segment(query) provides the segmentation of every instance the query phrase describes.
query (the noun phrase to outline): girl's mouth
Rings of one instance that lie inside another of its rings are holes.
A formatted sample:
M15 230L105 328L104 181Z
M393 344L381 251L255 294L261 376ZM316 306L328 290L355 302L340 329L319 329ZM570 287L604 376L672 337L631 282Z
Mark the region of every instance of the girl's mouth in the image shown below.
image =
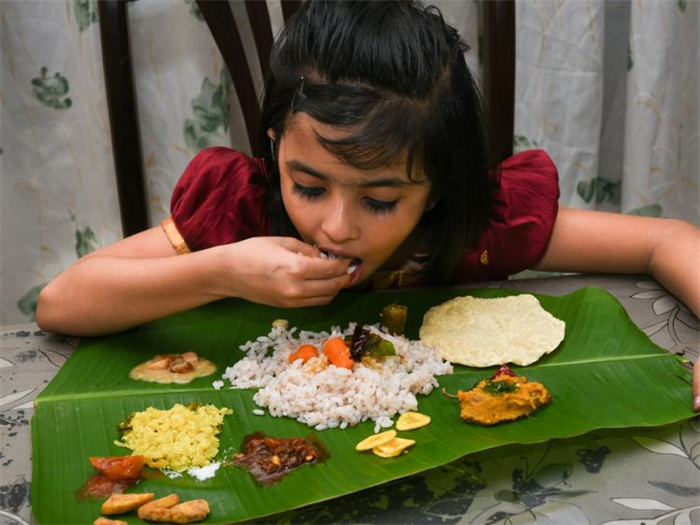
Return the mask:
M351 281L347 286L352 286L358 280L361 273L362 272L357 270L360 269L362 265L362 260L359 258L351 258L336 254L332 252L323 251L319 249L320 253L320 257L323 259L335 260L336 259L351 259L350 264L347 270L348 274L352 275Z

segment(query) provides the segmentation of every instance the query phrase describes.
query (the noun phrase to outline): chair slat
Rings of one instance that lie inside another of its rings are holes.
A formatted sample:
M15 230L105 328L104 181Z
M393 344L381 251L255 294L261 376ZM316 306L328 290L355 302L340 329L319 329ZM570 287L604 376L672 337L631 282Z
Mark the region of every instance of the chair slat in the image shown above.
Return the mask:
M302 0L281 0L281 5L283 16L285 22L300 8L302 4Z
M273 42L273 38L269 13L267 7L266 2L258 0L245 0L245 5L255 42L261 68L263 78L267 77L269 70L269 59Z
M499 162L513 154L515 97L515 0L490 0L483 3L484 11L483 29L484 85L484 97L486 109L486 117L490 130L491 146Z
M126 237L147 229L149 225L148 202L146 191L136 96L135 92L128 29L127 0L103 0L97 3L101 40L105 84L120 211L123 235Z
M219 1L197 0L197 4L206 22L222 55L227 68L232 78L238 97L243 114L247 133L250 141L253 154L257 154L258 125L260 118L260 106L238 28L230 6L227 1Z

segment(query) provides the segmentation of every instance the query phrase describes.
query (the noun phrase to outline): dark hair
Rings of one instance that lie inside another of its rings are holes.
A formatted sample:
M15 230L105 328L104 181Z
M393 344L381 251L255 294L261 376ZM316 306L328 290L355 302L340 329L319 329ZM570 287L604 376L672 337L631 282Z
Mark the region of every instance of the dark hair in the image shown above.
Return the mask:
M271 128L278 139L283 135L288 117L299 110L323 124L351 129L351 133L341 140L319 139L326 148L345 162L362 169L381 167L408 151L408 175L412 181L417 167L431 179L433 208L425 213L416 230L417 249L427 253L422 260L430 282L446 281L462 257L465 248L475 243L486 223L492 186L487 154L480 93L466 64L464 53L468 50L455 29L445 23L439 11L433 7L424 8L411 1L326 1L308 0L287 24L277 41L271 59L262 112L260 151L270 151L267 130ZM281 203L278 168L271 152L267 158L273 186L272 212L278 234L295 231Z

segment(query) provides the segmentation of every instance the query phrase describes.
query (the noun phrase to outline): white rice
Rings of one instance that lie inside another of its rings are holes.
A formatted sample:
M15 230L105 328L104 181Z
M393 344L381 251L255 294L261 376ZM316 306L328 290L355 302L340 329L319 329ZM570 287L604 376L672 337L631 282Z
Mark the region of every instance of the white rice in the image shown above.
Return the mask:
M302 331L295 337L296 328L288 329L284 326L274 326L268 335L246 343L239 348L248 355L225 371L223 379L230 381L232 388L261 388L253 397L256 405L267 408L271 415L291 417L318 430L340 427L345 428L370 419L375 421L375 432L391 427L393 415L417 409L417 394L428 395L438 384L436 376L453 373L451 363L442 360L436 348L378 331L377 327L367 327L394 343L398 356L383 358L380 366L368 366L363 363L355 363L352 370L331 366L321 351L322 341L331 337L351 335L356 323L352 323L343 331L338 327L332 327L330 332L314 332ZM303 344L314 344L319 350L319 357L311 359L304 365L299 359L290 364L286 358Z

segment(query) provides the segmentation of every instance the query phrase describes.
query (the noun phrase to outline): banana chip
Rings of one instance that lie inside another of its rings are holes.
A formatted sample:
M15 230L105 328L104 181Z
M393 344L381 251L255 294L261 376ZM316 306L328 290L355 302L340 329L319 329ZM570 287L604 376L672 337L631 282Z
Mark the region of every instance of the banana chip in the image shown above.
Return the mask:
M397 434L395 430L390 430L377 434L372 435L359 442L355 447L357 451L365 451L373 449L378 446L382 445L391 441L396 438Z
M396 429L399 431L404 431L416 429L428 425L431 421L430 416L415 412L408 411L401 415L396 422Z
M415 444L415 440L400 438L396 437L387 443L377 446L372 449L375 455L385 458L389 458L398 456L407 450L407 449Z

